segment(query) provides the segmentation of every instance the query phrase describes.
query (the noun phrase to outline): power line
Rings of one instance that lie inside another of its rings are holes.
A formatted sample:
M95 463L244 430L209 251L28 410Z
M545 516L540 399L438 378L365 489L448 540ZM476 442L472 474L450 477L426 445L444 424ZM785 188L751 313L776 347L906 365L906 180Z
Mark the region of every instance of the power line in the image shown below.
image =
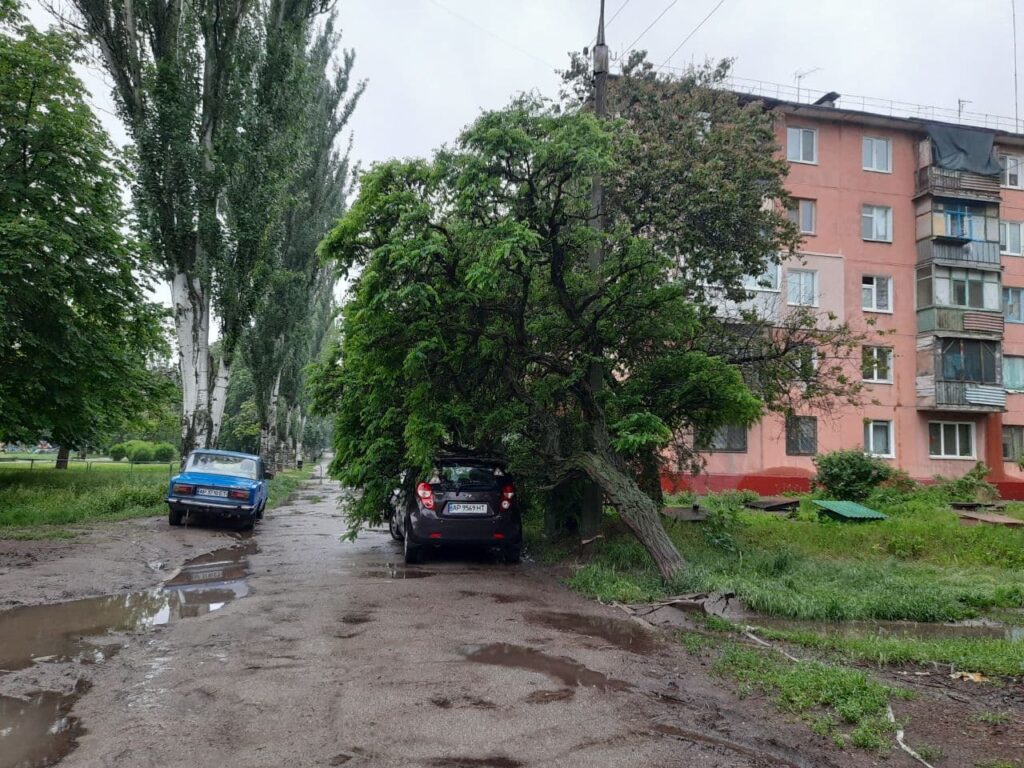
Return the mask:
M619 14L629 5L632 0L624 0L624 1L606 23L605 28L607 29ZM591 48L596 42L596 37L589 43Z
M545 60L526 49L494 32L471 19L446 6L437 0L428 0L434 5L467 24L487 34L508 46L533 59L553 69L558 69L558 67Z
M671 59L702 27L721 7L726 0L720 0L712 9L681 42L665 60L659 67L663 69Z
M650 29L654 27L657 23L679 0L672 0L666 8L642 31L638 37L634 40L625 48L625 52L633 51L633 46L643 38Z

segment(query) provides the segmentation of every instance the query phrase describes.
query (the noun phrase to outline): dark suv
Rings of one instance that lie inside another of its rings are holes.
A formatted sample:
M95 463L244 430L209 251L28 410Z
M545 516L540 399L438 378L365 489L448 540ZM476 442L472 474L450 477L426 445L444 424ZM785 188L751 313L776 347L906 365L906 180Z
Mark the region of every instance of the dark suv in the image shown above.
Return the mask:
M414 563L420 561L426 548L457 544L484 546L499 551L508 562L515 563L520 560L522 543L521 515L513 480L500 461L477 457L453 456L439 459L428 477L407 476L402 488L395 491L392 497L390 528L393 538L404 542L405 563Z

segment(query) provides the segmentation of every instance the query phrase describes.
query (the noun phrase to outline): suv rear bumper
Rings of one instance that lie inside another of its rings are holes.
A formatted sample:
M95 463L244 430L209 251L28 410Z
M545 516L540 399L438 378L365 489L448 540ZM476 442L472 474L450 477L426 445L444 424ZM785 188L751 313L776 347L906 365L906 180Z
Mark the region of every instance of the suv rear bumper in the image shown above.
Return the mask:
M419 546L453 544L463 544L486 545L498 547L521 546L522 540L521 519L519 513L503 514L487 517L461 518L429 516L418 512L410 515L405 535L411 537L411 542Z

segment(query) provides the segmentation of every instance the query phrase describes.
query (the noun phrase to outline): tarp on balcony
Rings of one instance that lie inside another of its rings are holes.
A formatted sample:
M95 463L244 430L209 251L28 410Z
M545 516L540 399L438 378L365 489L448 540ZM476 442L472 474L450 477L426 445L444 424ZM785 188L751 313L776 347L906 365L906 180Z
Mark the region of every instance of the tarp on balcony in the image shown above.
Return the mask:
M945 169L966 171L984 175L998 175L1002 170L993 154L994 134L986 130L941 124L928 124L927 130L932 146L932 160L934 165Z

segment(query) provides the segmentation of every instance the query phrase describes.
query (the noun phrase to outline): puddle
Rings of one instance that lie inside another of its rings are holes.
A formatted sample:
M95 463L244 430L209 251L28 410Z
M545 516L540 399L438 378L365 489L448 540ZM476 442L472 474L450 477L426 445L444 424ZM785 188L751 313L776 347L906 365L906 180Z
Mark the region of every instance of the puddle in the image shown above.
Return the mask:
M757 617L745 620L751 625L782 631L804 631L845 636L859 636L870 635L894 637L913 637L927 639L958 638L990 638L1024 642L1024 626L1009 626L983 622L965 622L954 624L923 623L898 621L855 621L831 622L789 619L774 617Z
M42 605L18 607L0 613L0 673L26 668L36 663L56 662L101 663L126 643L122 635L216 611L230 601L247 595L248 556L258 550L256 541L250 538L241 545L220 549L189 560L161 587L127 593ZM72 748L81 728L68 712L82 691L72 693L40 692L27 701L0 696L0 768L32 768L54 764Z
M351 574L359 578L380 579L410 579L425 578L436 575L431 571L407 567L397 564L387 563L381 566L350 571Z
M643 628L629 621L582 614L555 612L532 612L526 614L527 620L532 623L553 629L590 637L600 638L622 649L636 653L648 653L654 650L657 645L654 636Z
M493 756L491 757L444 757L431 759L426 764L435 768L520 768L525 764L520 761L505 756Z
M496 643L482 646L467 646L461 650L468 660L475 663L521 669L546 675L569 687L590 687L605 691L610 690L623 691L633 687L625 681L615 679L590 669L569 658L551 656L530 648L504 643Z
M52 765L72 749L77 739L84 731L77 719L69 716L70 708L81 693L67 695L51 692L42 692L26 700L0 696L0 767L5 768L33 768Z

